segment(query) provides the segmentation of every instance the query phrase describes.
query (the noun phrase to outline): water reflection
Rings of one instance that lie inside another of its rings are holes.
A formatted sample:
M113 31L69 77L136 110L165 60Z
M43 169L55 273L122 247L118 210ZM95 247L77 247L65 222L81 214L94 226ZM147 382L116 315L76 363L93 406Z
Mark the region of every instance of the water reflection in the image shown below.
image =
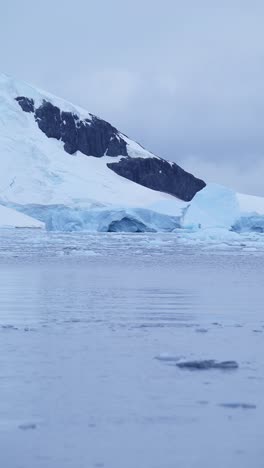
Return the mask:
M255 468L261 468L263 460L263 406L262 402L264 366L262 361L264 321L263 314L262 260L258 258L220 255L203 255L189 248L186 252L168 237L145 249L148 240L138 237L113 238L90 236L73 237L60 235L54 238L37 239L31 244L24 237L11 245L12 257L3 256L3 244L7 248L13 240L3 239L0 269L0 461L5 468L88 468L100 463L109 468L174 468L178 466L247 468L253 462ZM217 370L186 372L176 366L179 358L191 361L199 359L236 360L240 368L234 373L221 373ZM90 247L96 252L95 256L66 256L59 253L68 248L71 240L83 252ZM235 457L243 449L243 463ZM255 411L242 410L248 405L254 405ZM145 253L134 255L135 243L138 251Z

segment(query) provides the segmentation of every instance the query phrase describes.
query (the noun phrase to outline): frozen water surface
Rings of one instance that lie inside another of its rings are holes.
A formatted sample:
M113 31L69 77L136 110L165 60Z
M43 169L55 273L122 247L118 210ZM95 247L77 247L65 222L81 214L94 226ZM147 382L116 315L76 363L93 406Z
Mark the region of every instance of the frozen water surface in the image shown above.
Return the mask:
M0 466L4 468L218 468L262 468L264 461L264 360L264 301L263 278L264 253L260 236L245 242L242 238L221 243L182 242L176 234L63 234L22 231L1 232L0 266ZM213 362L235 361L239 367L195 365L191 368L178 366L182 362Z

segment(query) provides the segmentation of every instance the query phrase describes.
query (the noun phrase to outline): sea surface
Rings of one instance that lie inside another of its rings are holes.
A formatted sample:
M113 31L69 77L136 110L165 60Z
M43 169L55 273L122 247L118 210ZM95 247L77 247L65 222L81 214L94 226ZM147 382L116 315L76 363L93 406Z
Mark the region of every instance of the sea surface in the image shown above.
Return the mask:
M176 234L53 234L20 230L2 232L0 238L0 468L264 468L264 252L241 243L184 244ZM224 361L234 361L237 366L220 366Z

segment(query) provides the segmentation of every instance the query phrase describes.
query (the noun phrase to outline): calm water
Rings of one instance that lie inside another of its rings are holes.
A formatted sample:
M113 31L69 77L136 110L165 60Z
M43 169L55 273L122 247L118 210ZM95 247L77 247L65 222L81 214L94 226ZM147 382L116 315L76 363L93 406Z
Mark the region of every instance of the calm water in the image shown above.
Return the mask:
M230 468L262 468L264 464L263 434L264 430L264 292L263 283L264 255L257 252L244 252L243 247L228 245L215 248L183 246L174 235L63 235L29 234L21 231L12 236L8 233L2 234L0 250L0 466L4 468ZM230 371L212 370L184 370L177 367L177 360L209 359L238 361L239 369Z

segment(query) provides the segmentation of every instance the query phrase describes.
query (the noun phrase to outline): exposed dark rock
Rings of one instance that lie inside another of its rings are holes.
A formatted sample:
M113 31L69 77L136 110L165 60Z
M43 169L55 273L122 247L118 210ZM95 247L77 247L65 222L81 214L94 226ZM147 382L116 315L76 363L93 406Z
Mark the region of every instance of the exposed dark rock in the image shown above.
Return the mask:
M180 362L176 364L179 368L183 369L196 370L208 370L212 369L229 370L233 370L238 368L239 367L236 361L226 361L220 362L213 360L196 360L194 361L188 361Z
M61 112L61 121L60 128L61 138L64 143L64 150L70 154L74 154L76 152L78 148L77 133L76 121L78 121L78 117L75 115L69 112Z
M108 149L106 155L109 156L114 156L123 155L127 154L126 143L119 135L115 135L113 136L112 136L109 142Z
M107 163L108 167L118 174L132 181L152 189L170 194L186 201L190 201L198 191L205 187L206 184L201 180L196 178L191 174L185 171L175 163L170 163L162 159L153 157L154 158L122 158L119 162Z
M61 111L58 107L54 105L49 101L43 100L42 105L35 110L34 105L34 100L24 97L15 98L25 112L35 112L35 119L40 129L44 132L47 137L64 141L64 150L70 154L74 154L76 151L80 151L85 155L97 157L101 157L105 155L112 156L127 156L127 144L122 138L117 129L107 122L92 115L90 119L81 120L77 115L70 112Z
M186 201L190 201L198 191L205 187L205 183L191 174L185 171L175 163L170 163L160 158L132 158L128 156L127 147L127 143L117 129L107 122L89 114L91 118L81 119L74 113L62 111L56 106L44 99L42 103L36 110L32 99L22 96L16 98L18 103L25 112L34 112L35 119L40 129L48 138L54 138L63 142L65 151L71 155L79 151L88 156L101 157L105 155L110 156L127 156L118 162L107 163L108 167L117 174L141 185L154 190L167 193Z
M14 99L18 102L18 103L24 112L33 112L35 111L34 104L34 100L26 97L20 96L19 96Z
M45 100L42 105L35 111L35 118L37 122L40 129L45 133L47 137L52 138L61 139L61 116L60 109L49 102Z

